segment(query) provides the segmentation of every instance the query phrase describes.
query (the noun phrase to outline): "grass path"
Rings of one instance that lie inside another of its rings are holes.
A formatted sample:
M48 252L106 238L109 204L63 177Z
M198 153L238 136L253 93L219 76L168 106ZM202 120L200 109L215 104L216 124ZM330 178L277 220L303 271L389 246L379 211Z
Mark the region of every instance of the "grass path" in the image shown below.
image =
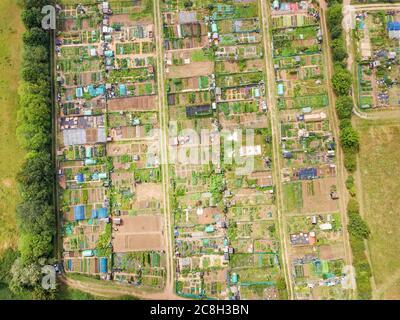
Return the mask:
M0 243L0 252L8 247L15 247L17 240L15 217L15 209L18 198L18 194L15 180L15 176L19 169L24 156L24 152L18 145L16 138L16 118L18 102L17 93L18 88L21 57L23 24L20 20L20 9L17 5L15 0L1 0L0 3L0 138Z

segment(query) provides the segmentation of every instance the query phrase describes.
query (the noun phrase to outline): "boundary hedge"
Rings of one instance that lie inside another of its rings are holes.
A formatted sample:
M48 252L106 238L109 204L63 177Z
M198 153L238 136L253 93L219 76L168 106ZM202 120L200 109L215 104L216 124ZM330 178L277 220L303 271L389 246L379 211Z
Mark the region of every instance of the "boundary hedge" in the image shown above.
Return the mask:
M341 145L344 155L344 164L347 170L351 175L357 168L356 160L359 149L359 136L357 131L353 128L351 120L353 105L353 100L351 96L352 75L347 69L347 60L348 55L345 47L342 23L343 18L341 2L336 0L328 0L327 23L331 39L331 47L334 66L334 72L331 81L336 97L336 104L335 104L337 115L340 121L340 139ZM349 237L353 258L353 263L356 273L356 278L358 299L372 299L372 291L370 279L372 275L371 270L366 254L365 240L369 237L369 229L365 222L359 214L359 206L355 196L353 177L350 175L346 182L346 186L351 197L347 206L347 212L349 220L348 227Z
M42 274L41 269L43 265L53 263L53 241L56 234L55 212L53 202L53 194L54 172L52 156L52 116L50 56L50 34L41 28L42 15L41 11L42 7L53 2L45 0L21 0L22 12L21 17L26 29L23 35L23 59L21 67L22 80L19 89L19 101L20 107L17 117L17 139L27 152L26 157L17 178L21 199L16 211L18 228L20 236L19 243L19 256L14 262L11 268L9 286L14 293L31 292L34 299L50 299L55 297L55 290L44 290L41 285Z

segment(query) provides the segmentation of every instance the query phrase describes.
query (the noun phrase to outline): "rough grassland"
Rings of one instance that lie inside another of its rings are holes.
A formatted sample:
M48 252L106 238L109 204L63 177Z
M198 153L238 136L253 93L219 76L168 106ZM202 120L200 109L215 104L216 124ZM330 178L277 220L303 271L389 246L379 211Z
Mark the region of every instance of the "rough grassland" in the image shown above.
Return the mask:
M17 145L16 133L17 93L19 77L22 45L21 40L23 30L23 26L20 20L20 9L17 5L15 0L1 0L0 3L0 252L4 249L11 246L15 247L17 239L15 217L15 209L18 198L15 176L19 169L24 156L22 149Z
M400 122L369 122L357 120L357 124L360 134L361 149L359 153L364 217L371 230L371 235L368 243L373 273L376 284L376 291L373 296L382 299L400 299L400 261L399 257L400 249L399 235L400 229L400 159L399 155L400 145Z

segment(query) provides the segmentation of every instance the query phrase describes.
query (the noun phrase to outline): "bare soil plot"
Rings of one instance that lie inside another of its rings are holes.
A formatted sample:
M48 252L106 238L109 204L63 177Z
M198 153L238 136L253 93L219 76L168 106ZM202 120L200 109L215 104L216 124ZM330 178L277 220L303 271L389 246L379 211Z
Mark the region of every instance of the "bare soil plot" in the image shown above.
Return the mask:
M343 243L338 243L334 244L326 245L322 245L319 247L320 253L320 259L323 260L328 260L343 259L344 257L344 250Z
M113 246L114 252L125 252L149 250L164 250L163 220L161 215L139 215L137 216L123 216L121 225L117 226L113 233Z
M213 73L213 70L214 66L213 62L205 61L203 62L191 62L190 64L181 66L172 66L168 67L167 78L184 78L190 75L192 77L204 76Z
M163 193L161 184L151 183L144 183L142 184L137 184L136 186L137 200L140 201L144 201L156 199L161 201Z
M156 101L157 97L154 95L150 96L142 96L138 97L120 98L112 99L108 101L108 107L110 111L153 111L157 110Z
M302 181L302 189L303 205L302 212L321 212L334 211L338 210L338 200L332 200L330 196L331 186L336 184L336 178L325 178L323 179L318 179L310 181Z

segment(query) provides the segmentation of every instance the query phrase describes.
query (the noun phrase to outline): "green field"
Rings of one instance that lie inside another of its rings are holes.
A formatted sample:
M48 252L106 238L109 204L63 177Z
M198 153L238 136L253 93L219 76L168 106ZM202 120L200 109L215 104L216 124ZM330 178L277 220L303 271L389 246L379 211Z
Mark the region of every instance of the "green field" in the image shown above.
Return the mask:
M294 182L292 183L287 183L283 185L284 201L284 205L286 213L287 212L300 212L302 208L303 204L302 199L302 183L300 182Z
M0 3L0 112L1 116L0 121L0 134L1 138L0 149L0 252L8 247L16 245L17 239L15 217L15 209L18 198L15 176L18 171L24 156L24 151L17 145L16 133L17 94L22 43L21 39L23 30L23 26L19 18L20 14L20 9L17 5L15 0L2 0Z
M398 238L398 233L400 229L400 179L400 160L398 152L400 148L400 122L377 122L368 122L358 120L357 124L360 134L360 151L359 155L364 217L371 231L370 238L368 244L373 273L376 285L374 296L381 299L400 299L400 261L399 257L400 245Z

